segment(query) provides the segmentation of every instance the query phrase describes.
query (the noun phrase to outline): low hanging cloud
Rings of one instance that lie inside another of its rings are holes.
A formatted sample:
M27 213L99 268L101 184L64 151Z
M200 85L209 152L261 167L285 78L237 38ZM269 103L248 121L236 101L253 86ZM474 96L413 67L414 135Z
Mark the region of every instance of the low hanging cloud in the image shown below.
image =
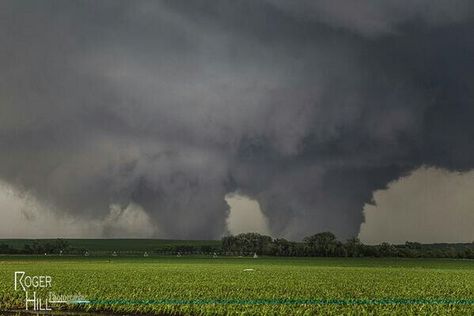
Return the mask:
M130 205L144 212L153 230L168 238L218 238L225 232L229 208L224 196L237 191L259 202L273 235L297 239L318 231L331 230L341 237L357 236L363 217L362 207L371 200L373 192L422 165L461 171L471 170L474 163L473 93L474 73L472 30L474 24L473 5L466 1L451 1L449 8L443 1L362 1L354 4L323 1L290 3L277 1L85 1L68 2L49 0L40 4L35 1L1 1L0 39L4 44L0 53L0 178L21 192L26 192L58 214L88 222L100 221L109 216L111 208L125 215Z
M112 206L105 218L99 218L93 221L85 220L80 217L75 217L63 212L53 210L51 205L46 205L27 193L19 191L7 184L0 182L0 203L1 209L0 238L98 238L102 237L113 238L123 237L140 238L162 237L146 212L137 205L131 204L123 209Z
M257 202L239 194L227 194L226 200L230 207L230 213L227 222L229 233L234 235L242 233L255 232L265 235L271 234L270 229L269 231L267 220L262 213L259 205Z
M409 175L389 184L387 189L374 192L374 199L377 205L366 205L364 209L365 221L361 226L360 239L366 243L376 244L381 242L404 243L408 241L414 241L427 243L464 242L474 241L474 230L472 229L474 221L474 197L471 192L474 185L474 171L461 173L431 168L421 167Z

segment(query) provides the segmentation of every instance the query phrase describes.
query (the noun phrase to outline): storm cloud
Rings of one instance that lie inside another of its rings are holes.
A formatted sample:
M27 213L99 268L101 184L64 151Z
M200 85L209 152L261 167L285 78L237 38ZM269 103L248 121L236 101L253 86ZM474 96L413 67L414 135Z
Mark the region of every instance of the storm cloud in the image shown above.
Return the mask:
M54 211L88 221L108 219L112 210L119 213L133 207L144 211L161 236L176 238L217 238L225 233L229 207L224 197L233 191L257 201L267 218L272 235L294 238L329 229L341 237L357 236L363 217L363 206L372 200L373 192L422 165L464 172L474 167L474 39L474 6L471 1L279 1L45 1L0 1L0 179L46 204Z

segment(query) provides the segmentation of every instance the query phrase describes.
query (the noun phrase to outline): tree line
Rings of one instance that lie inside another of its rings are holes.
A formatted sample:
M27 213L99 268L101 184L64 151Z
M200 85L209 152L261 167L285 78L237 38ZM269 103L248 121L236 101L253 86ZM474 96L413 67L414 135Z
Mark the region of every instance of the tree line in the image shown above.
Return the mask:
M100 255L105 255L113 253L121 253L131 255L141 255L145 252L132 248L125 250L114 251L113 249L105 250L92 250L81 247L72 247L68 241L63 239L57 239L53 241L36 240L26 243L21 247L16 247L4 242L0 244L0 254L14 254L33 255L38 254L57 255L61 254L66 255L83 255L86 253ZM183 240L183 243L174 245L163 245L147 251L158 255L169 255L184 254L188 255L195 254L212 254L217 253L222 254L222 247L218 246L211 246L204 243L201 245L195 243L190 244Z
M349 239L344 242L339 241L333 233L329 232L322 232L304 238L302 242L295 242L280 238L274 239L269 236L262 235L257 233L245 233L234 236L227 236L222 239L222 249L225 254L238 255L250 255L255 254L273 256L296 257L376 257L433 258L455 258L474 259L474 243L468 244L423 244L416 242L407 242L401 245L395 245L384 242L378 245L365 245L357 238L353 238Z
M247 256L256 255L291 257L392 257L415 258L453 258L474 259L474 243L456 244L423 244L416 242L409 242L399 245L390 244L385 242L378 245L366 245L356 238L349 239L344 242L338 240L335 235L330 232L322 232L304 238L302 242L289 241L282 238L274 238L256 233L245 233L223 237L220 245L211 246L207 244L188 243L184 240L182 244L170 245L164 245L148 251L157 255L174 255L178 254L187 255L211 254L237 256ZM20 248L16 248L6 243L0 243L0 254L57 254L82 255L89 253L89 249L72 247L67 240L59 239L53 241L35 240L25 244ZM124 253L139 255L144 252L136 249L127 249ZM106 255L112 251L95 251L99 255Z
M49 242L42 242L38 240L34 240L31 244L27 243L22 246L24 247L19 249L5 243L0 244L0 254L46 254L60 254L67 253L73 250L67 241L62 239L56 239L55 241Z

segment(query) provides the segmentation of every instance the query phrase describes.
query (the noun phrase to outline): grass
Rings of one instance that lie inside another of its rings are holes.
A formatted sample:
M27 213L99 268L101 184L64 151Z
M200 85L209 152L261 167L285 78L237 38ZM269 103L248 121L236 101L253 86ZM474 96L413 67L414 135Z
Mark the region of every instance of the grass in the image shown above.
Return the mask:
M89 311L105 311L121 313L144 313L174 315L208 315L225 314L266 315L282 314L287 315L312 315L316 314L337 315L390 315L394 313L410 315L454 314L465 315L474 314L474 262L467 260L309 258L252 258L165 257L131 258L69 257L0 257L0 309L24 308L24 293L13 289L13 271L25 271L31 275L51 275L53 279L51 291L61 294L82 294L92 303L66 305L62 308ZM255 269L250 272L243 269Z

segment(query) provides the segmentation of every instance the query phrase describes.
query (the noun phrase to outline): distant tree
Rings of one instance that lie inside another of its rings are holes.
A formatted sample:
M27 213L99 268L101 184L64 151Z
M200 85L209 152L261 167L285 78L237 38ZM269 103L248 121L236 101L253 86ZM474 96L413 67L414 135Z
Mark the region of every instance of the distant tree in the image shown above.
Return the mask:
M222 238L222 248L224 253L230 253L234 252L239 251L238 246L237 240L234 236L230 235L231 236L226 236Z
M273 254L277 256L292 256L294 251L292 248L293 247L292 243L291 243L285 239L281 238L282 239L275 239L273 242Z
M56 240L53 245L53 252L57 253L64 252L64 253L68 251L70 247L69 242L63 239L56 239Z
M336 246L334 251L333 256L340 257L347 257L348 255L347 249L346 248L344 244L339 241L336 241Z
M208 245L204 245L200 247L200 251L204 253L211 253L219 251L220 250L216 248Z
M384 242L378 247L379 255L379 256L384 257L393 257L397 256L398 253L396 248L392 245L386 242Z
M408 241L405 243L405 247L409 249L417 250L421 250L422 248L422 247L421 243L417 242L410 242Z
M10 245L2 243L1 245L0 243L0 254L16 254L18 251L10 246Z
M196 252L198 250L192 245L187 245L183 244L185 245L176 245L173 247L173 251L174 253L189 254Z
M44 249L44 248L38 240L34 240L31 247L33 253L36 254L40 254L45 252Z
M380 255L378 250L378 246L364 245L362 247L362 256L367 257L379 257Z
M347 256L352 257L358 257L363 255L363 245L358 238L354 237L355 238L348 239L346 242L345 247L347 252Z
M33 250L29 244L25 244L23 247L23 253L29 254L33 253Z
M273 241L271 237L263 235L256 233L243 233L235 236L227 236L222 239L222 245L224 252L230 252L244 254L251 254L255 253L260 254L271 254Z
M334 234L330 232L323 232L304 238L303 240L307 247L311 255L322 256L335 256L335 251L338 245L336 238Z

